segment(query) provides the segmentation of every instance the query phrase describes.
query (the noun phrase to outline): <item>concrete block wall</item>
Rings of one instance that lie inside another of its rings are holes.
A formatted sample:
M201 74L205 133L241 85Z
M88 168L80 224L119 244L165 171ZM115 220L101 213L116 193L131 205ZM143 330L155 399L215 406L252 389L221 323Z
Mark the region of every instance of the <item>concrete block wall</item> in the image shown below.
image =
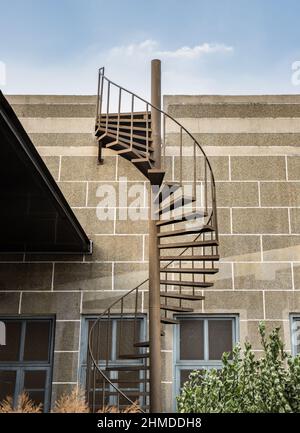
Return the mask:
M146 191L147 185L146 180L128 161L117 157L114 152L104 151L104 166L97 165L97 146L93 135L96 97L91 96L10 96L8 98L14 109L89 237L93 240L93 255L54 256L48 255L0 255L0 314L13 315L56 315L56 326L52 397L53 401L63 392L79 382L79 358L81 327L80 318L86 314L97 315L124 293L146 279L148 274L147 221L142 221L135 224L131 221L119 219L119 203L109 211L113 213L113 221L98 221L96 210L102 198L97 196L97 188L105 184L112 185L118 190L125 177L128 181L128 186L137 185ZM142 310L146 302L144 295L140 301ZM135 198L128 199L128 207ZM128 304L128 311L133 309ZM146 201L145 210L147 215Z
M259 320L265 320L269 328L280 325L288 349L290 349L289 313L300 313L300 97L295 95L285 96L177 96L164 97L165 108L191 131L203 146L212 164L217 184L217 197L220 232L220 270L213 288L205 291L205 301L192 305L198 313L233 313L239 315L240 340L250 339L258 355L261 350L257 330ZM98 221L95 210L100 200L96 189L105 183L120 188L124 176L133 184L140 184L147 190L145 179L130 163L106 150L104 166L97 165L97 148L93 135L95 107L95 96L10 96L10 101L83 226L94 242L93 256L47 257L33 255L12 257L7 255L0 257L0 314L57 314L53 387L53 398L67 388L78 382L78 374L80 339L80 318L82 314L97 314L123 292L131 289L147 277L147 222L120 221L118 205L112 209L114 221ZM165 410L172 410L173 368L173 346L172 327L166 327L167 333L163 341L163 394ZM179 155L175 131L169 126L167 140L167 162L168 178L178 179ZM189 181L191 154L188 140L184 145L183 179ZM147 299L146 292L140 307L145 309Z

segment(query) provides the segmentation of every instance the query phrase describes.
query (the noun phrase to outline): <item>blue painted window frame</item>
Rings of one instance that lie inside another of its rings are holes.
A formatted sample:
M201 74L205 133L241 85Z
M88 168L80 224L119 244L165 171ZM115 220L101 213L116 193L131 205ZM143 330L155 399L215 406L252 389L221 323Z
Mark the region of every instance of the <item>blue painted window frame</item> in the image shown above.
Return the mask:
M51 405L52 377L53 370L54 348L55 324L55 317L43 316L0 316L0 321L6 321L21 322L21 331L19 353L19 361L0 361L0 370L5 371L16 371L15 391L13 397L13 403L16 404L18 396L24 390L24 377L26 371L46 371L44 394L43 412L49 412ZM50 328L48 351L49 356L47 361L26 361L21 358L24 356L25 340L26 324L32 322L41 322L44 321L49 322ZM34 389L30 390L34 392Z
M173 364L174 368L173 372L174 382L173 380L174 410L176 410L176 397L180 391L180 378L181 370L198 369L211 369L213 368L220 369L222 365L221 360L209 360L208 357L209 350L208 343L208 320L232 320L232 341L233 347L239 340L239 316L235 314L194 314L185 315L183 314L175 316L177 320L204 320L204 360L180 360L180 324L175 325L174 332L173 349Z

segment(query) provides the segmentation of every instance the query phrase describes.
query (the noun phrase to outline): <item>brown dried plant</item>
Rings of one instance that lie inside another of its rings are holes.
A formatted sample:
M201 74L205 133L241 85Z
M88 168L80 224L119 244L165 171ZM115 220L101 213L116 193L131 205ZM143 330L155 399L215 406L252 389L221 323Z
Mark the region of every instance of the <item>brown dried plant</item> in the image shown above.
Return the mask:
M42 404L37 405L30 399L28 394L24 391L23 393L19 395L17 400L17 404L18 405L14 406L12 397L6 397L6 399L1 402L0 403L0 413L41 413L42 411Z
M139 413L141 412L141 408L139 406L137 401L136 401L131 405L126 407L122 410L121 410L116 406L105 406L101 409L98 410L97 413Z
M73 388L70 394L65 393L55 402L54 406L53 413L89 413L90 411L88 405L86 401L85 390L77 386Z

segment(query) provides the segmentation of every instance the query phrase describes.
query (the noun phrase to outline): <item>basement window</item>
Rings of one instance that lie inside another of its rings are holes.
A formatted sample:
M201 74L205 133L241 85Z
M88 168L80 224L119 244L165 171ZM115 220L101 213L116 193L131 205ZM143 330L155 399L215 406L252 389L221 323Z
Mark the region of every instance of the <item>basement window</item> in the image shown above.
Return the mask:
M292 353L295 357L296 356L300 354L300 315L292 315L291 318L291 337L292 341L291 342L292 349Z
M24 391L29 394L30 399L37 404L42 404L44 412L48 411L50 407L51 382L53 355L53 333L54 320L45 318L32 319L34 318L23 319L0 317L0 321L5 324L5 338L4 345L0 345L0 401L9 396L13 398L14 406L17 402L18 396Z
M221 359L224 352L231 352L235 343L237 342L237 316L217 316L178 316L175 318L181 322L175 328L174 354L175 372L175 394L178 395L183 385L188 379L190 373L194 370L204 370L213 368L220 369L222 365Z
M93 340L92 345L93 354L99 354L100 360L98 364L99 368L105 369L107 362L109 367L118 366L140 366L144 364L144 359L122 359L120 355L128 355L138 353L139 349L135 348L132 343L134 332L135 332L137 342L146 340L146 321L143 316L139 317L136 332L134 329L135 319L130 315L125 315L122 319L118 316L108 319L104 317L99 322L96 327L97 331ZM142 382L145 373L143 370L129 371L116 371L106 371L105 374L111 380L126 394L128 394L132 401L139 400L142 406L145 402L138 394L146 391L146 385ZM89 378L87 372L88 346L89 332L96 319L95 317L84 317L82 325L81 364L81 381L82 385L88 388L88 381L94 379L92 371ZM104 385L103 380L99 380L99 384L95 393L95 399L100 408L103 404L115 406L119 404L121 408L128 405L128 401L123 397L118 395L112 387L108 385Z

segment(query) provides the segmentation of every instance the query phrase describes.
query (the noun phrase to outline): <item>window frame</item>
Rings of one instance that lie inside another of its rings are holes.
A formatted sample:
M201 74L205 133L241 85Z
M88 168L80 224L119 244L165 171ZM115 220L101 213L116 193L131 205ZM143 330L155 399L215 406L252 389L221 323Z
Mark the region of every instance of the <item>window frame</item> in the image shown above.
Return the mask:
M49 412L51 405L52 384L53 370L54 352L55 336L55 330L56 320L55 316L30 316L0 315L0 321L5 321L20 322L21 326L19 350L19 361L0 361L0 371L16 371L15 390L13 397L13 404L16 405L18 396L24 389L25 371L46 371L44 393L44 397L43 412ZM45 321L49 322L50 328L48 350L48 361L35 361L21 360L21 356L24 357L26 323L31 322L39 322L41 321ZM32 388L31 391L36 390Z
M174 327L173 340L173 382L174 410L176 410L176 396L179 395L180 389L180 375L182 370L197 369L206 369L208 370L214 368L219 369L223 365L221 360L208 360L209 349L208 326L208 320L232 320L232 341L233 347L239 340L239 318L238 314L190 314L188 315L182 314L174 316L177 320L203 320L204 346L204 360L180 360L180 324L176 324Z
M99 316L91 315L83 315L81 318L81 334L79 364L78 378L81 385L86 390L87 357L89 326L89 321L97 320ZM116 352L116 338L117 322L122 317L118 314L111 314L109 318L113 321L112 338L112 359L109 361L111 366L115 364L119 365L121 364L134 366L143 364L145 360L143 359L119 359L115 356ZM142 342L147 339L147 318L146 314L141 314L135 315L131 313L124 314L122 320L132 320L137 318L141 320L141 331L140 338ZM109 401L109 405L116 405L117 397L112 396ZM117 372L111 372L112 379L117 379ZM105 362L99 364L99 367L105 367ZM103 320L107 320L109 316L103 316ZM140 389L146 385L140 384ZM140 374L143 375L144 373L141 369ZM125 392L126 394L126 390L122 389Z
M296 356L299 355L300 357L300 350L297 354L296 348L296 345L294 345L293 338L293 326L296 321L299 321L299 326L300 324L300 313L294 313L290 314L290 334L291 352L292 356Z

